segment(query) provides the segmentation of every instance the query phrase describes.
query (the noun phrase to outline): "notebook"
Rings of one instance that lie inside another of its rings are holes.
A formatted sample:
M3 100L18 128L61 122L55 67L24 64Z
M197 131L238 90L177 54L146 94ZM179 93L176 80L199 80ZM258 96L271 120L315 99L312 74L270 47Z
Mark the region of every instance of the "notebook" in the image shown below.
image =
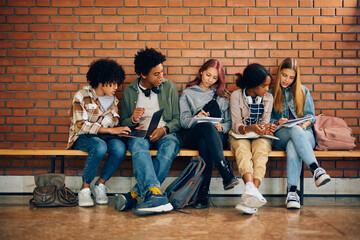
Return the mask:
M150 135L157 127L161 118L163 111L163 109L160 110L154 113L151 119L149 126L147 130L139 129L132 129L130 134L120 134L118 135L122 137L139 138L148 138Z

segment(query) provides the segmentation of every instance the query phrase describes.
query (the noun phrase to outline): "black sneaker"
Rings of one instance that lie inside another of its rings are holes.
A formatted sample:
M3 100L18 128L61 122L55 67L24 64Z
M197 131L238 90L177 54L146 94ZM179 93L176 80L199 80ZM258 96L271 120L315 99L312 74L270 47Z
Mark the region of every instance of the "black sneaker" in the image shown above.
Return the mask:
M330 177L323 168L319 167L315 169L313 177L315 182L315 185L318 187L324 185L330 181L331 181L331 179Z
M116 210L121 211L128 211L126 210L132 209L136 206L137 202L137 200L133 198L132 197L130 191L129 193L123 194L116 194L115 197L115 201L114 205Z
M219 172L223 179L223 184L224 190L228 190L233 188L240 183L238 179L234 176L228 164L229 163L225 161L221 161L215 166L218 168Z
M206 187L202 186L199 191L197 197L197 198L193 207L197 209L202 209L209 208L210 202L209 204L209 200L208 187Z

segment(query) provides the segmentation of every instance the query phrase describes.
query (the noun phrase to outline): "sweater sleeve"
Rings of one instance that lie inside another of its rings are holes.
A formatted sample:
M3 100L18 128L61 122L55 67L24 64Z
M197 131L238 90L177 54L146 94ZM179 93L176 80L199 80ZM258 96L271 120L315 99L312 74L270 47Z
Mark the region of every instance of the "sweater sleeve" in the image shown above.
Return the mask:
M230 131L232 124L231 116L230 107L229 99L224 99L225 103L224 104L225 108L222 112L222 117L223 119L221 123L222 125L223 131L221 132L225 133L228 133Z
M178 92L177 88L175 84L171 84L170 91L169 95L170 94L172 113L172 118L171 120L167 122L166 127L170 128L169 129L169 133L175 132L179 130L180 128L180 114L179 103Z
M76 94L74 98L71 110L72 117L72 121L74 125L74 129L77 134L97 134L98 131L101 126L100 124L96 122L91 122L87 120L89 119L89 115L92 111L93 113L97 107L98 108L99 107L95 104L87 104L93 106L93 109L89 109L89 112L85 109L85 104L82 97L80 97L80 94Z
M126 87L123 93L123 96L121 108L121 126L124 126L133 127L137 124L134 124L131 120L131 116L132 118L133 111L131 108L130 102L132 101L131 96L131 92L130 94L131 89L128 87Z
M192 103L192 99L187 95L185 91L184 91L181 96L179 101L180 107L180 123L183 128L187 129L190 127L188 127L193 117L191 110L190 104Z
M230 107L232 122L232 129L234 132L239 134L240 133L238 129L240 128L238 127L244 125L242 116L241 109L239 104L240 98L241 97L239 93L241 92L239 91L234 91L231 96L230 103Z

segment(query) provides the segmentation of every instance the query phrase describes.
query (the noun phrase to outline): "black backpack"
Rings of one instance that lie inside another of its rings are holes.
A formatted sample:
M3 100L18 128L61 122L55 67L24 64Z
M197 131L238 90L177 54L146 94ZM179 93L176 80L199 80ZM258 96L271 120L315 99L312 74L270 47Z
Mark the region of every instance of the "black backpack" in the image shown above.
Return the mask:
M203 159L199 156L192 158L190 162L185 169L181 172L180 176L173 181L166 189L164 194L167 196L170 202L176 210L177 209L184 208L185 206L193 204L197 195L198 191L203 179L202 173L206 165Z

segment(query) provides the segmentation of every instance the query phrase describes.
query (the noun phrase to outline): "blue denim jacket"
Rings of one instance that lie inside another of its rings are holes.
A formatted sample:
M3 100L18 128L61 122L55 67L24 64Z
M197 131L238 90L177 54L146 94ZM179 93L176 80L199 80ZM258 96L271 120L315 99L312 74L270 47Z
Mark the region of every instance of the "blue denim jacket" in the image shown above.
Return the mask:
M290 109L291 113L297 118L298 118L294 105L293 96L289 95L291 94L290 87L283 89L283 93L284 103L282 112L278 112L273 108L270 122L273 123L281 118L289 118L289 114L288 109ZM314 103L312 97L308 88L303 85L302 84L302 88L305 94L305 102L303 111L304 115L304 117L307 116L312 116L314 117L311 121L312 125L308 126L310 127L314 124L316 120L315 118L315 110ZM272 89L268 91L272 94L274 94L273 93Z

